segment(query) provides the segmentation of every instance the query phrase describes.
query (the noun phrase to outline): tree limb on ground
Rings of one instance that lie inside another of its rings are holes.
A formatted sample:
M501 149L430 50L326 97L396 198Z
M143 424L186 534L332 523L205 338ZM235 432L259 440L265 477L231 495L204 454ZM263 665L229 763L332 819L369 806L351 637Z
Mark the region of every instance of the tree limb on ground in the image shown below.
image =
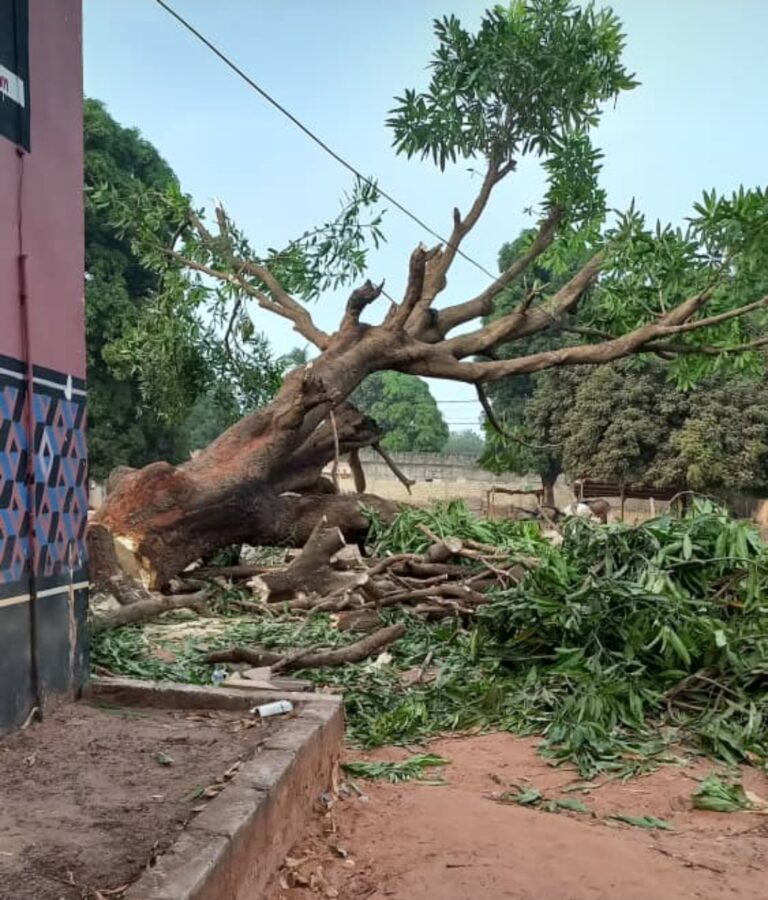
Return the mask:
M113 611L99 614L94 616L91 627L94 634L153 618L171 610L190 609L202 615L207 614L206 597L206 592L200 592L196 594L186 594L167 596L157 595L131 603Z
M399 623L381 629L345 647L324 651L311 651L280 654L260 649L237 646L222 650L213 651L204 657L206 663L248 663L255 666L280 666L281 670L290 671L300 669L330 667L362 661L402 637L406 632L406 625Z

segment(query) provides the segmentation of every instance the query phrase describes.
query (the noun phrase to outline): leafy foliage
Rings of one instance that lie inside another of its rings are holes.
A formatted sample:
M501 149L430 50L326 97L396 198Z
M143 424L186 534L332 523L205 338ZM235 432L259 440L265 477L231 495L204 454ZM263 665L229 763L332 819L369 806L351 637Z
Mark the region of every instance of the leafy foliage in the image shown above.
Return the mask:
M86 99L84 104L85 200L86 339L88 388L88 436L90 471L97 477L105 477L115 465L141 466L159 457L174 460L177 456L174 434L143 404L138 380L129 372L118 373L112 363L112 348L126 331L134 326L158 283L158 275L143 264L132 248L130 234L118 235L112 224L112 207L95 203L94 192L100 184L109 183L119 192L139 183L158 190L175 182L175 175L153 147L134 130L121 127L98 100Z
M693 796L693 808L717 812L734 812L752 809L752 805L741 783L726 783L716 776L712 775L703 781Z
M391 371L373 373L365 379L349 398L360 410L374 418L385 434L382 445L392 451L408 451L437 452L443 449L449 437L448 428L426 382L418 377Z
M357 777L372 779L381 779L394 783L410 780L422 776L427 769L447 765L450 761L436 754L419 754L400 762L372 761L354 761L343 763L342 767L347 774Z
M526 555L546 550L548 543L540 534L535 522L517 522L505 519L491 520L481 519L471 512L462 500L454 500L444 503L439 503L423 508L404 508L390 524L385 524L375 514L371 512L372 525L369 540L374 546L376 554L422 553L431 545L431 540L418 526L423 525L439 538L453 537L473 541Z
M675 747L688 746L728 762L768 758L766 668L768 653L768 551L750 527L732 520L711 504L702 503L684 519L665 516L636 527L594 526L577 519L567 530L564 543L556 549L537 536L531 523L481 523L456 504L433 511L428 526L437 533L500 541L528 557L534 551L540 561L514 590L499 591L474 629L449 620L429 624L405 611L386 611L386 618L405 617L408 634L391 647L392 664L383 666L359 665L301 673L318 684L345 692L349 739L363 746L415 742L445 730L491 727L544 736L543 751L557 760L574 762L586 777L606 770L628 775L674 758ZM203 633L172 644L176 662L161 662L150 653L154 645L164 646L163 625L127 628L94 636L93 663L129 675L204 683L210 679L209 667L199 665L200 652L237 643L257 644L281 650L303 646L339 647L354 640L354 635L336 630L330 617L321 614L308 619L299 633L291 617L247 619L228 612L226 591L217 602L224 624L218 634ZM427 510L405 510L409 525L387 532L387 549L393 552L424 549L411 517ZM400 674L427 661L439 671L434 683L403 684ZM480 527L489 524L499 528L493 535Z
M585 772L604 768L634 741L647 734L646 721L653 717L680 728L697 746L732 762L742 758L749 749L765 755L763 723L768 707L763 685L765 609L763 603L768 587L768 553L751 527L731 520L711 504L700 504L691 516L681 519L663 517L634 528L615 526L595 528L577 519L569 525L563 545L544 557L513 592L500 595L490 609L487 625L496 642L496 650L509 668L534 687L545 704L547 742L556 757L574 759Z
M485 442L481 436L475 431L471 429L467 429L460 431L451 431L443 450L446 454L453 454L469 456L476 458L480 456L483 452L485 447Z
M452 14L434 22L434 30L439 43L431 64L432 77L426 92L406 90L389 118L397 151L432 159L442 170L448 162L482 156L500 161L531 154L548 156L553 196L568 185L569 192L579 183L590 155L585 131L598 123L601 103L636 85L619 60L624 40L617 17L609 10L595 11L591 4L582 10L566 0L515 1L507 7L497 6L484 14L478 31L471 35Z

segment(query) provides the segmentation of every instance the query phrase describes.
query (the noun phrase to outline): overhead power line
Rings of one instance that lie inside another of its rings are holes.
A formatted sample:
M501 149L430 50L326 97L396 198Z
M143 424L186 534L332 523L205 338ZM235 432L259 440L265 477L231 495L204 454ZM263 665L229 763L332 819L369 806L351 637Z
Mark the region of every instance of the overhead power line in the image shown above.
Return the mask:
M154 1L204 45L254 90L305 134L312 141L337 162L362 181L376 189L381 195L433 237L455 250L457 254L493 280L499 278L485 267L432 228L423 220L377 184L363 174L353 165L333 149L267 91L256 82L224 52L164 0Z

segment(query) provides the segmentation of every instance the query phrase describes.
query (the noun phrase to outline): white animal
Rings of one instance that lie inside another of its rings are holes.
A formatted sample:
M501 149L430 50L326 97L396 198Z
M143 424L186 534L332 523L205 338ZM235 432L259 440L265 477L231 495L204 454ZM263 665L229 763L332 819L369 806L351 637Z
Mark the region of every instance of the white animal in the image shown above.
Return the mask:
M592 509L585 503L577 501L567 506L563 509L563 514L567 517L573 517L573 516L588 520L594 523L600 523L601 519L594 515Z

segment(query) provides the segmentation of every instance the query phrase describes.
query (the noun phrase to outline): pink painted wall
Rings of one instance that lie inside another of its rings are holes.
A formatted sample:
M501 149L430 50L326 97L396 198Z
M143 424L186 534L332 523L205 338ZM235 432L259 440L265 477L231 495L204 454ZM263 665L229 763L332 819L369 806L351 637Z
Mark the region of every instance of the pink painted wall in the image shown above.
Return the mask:
M12 143L0 135L0 353L20 359L22 351L18 298L19 212L19 190L21 186L22 252L28 255L27 266L32 362L74 376L85 377L83 260L84 244L82 181L83 153L82 121L81 0L30 0L30 66L31 152L21 157Z

